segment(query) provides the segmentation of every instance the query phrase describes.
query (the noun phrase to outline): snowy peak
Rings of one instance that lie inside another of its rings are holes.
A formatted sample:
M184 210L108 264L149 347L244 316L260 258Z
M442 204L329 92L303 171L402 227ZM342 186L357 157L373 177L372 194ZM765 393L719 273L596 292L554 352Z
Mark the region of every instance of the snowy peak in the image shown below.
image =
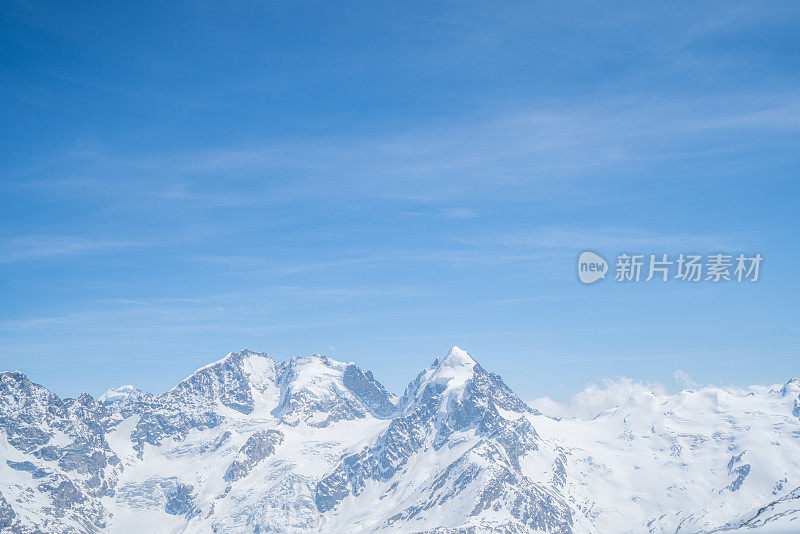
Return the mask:
M792 377L783 386L780 391L781 396L785 397L790 396L797 397L800 392L800 378L796 377Z
M385 417L394 412L395 408L392 397L370 372L364 372L353 363L347 364L332 359L323 355L316 354L312 356L293 358L285 364L278 382L281 392L281 402L273 412L283 423L293 426L304 423L314 427L324 427L338 421L364 418L369 413L377 417Z
M424 404L430 409L436 407L434 411L452 411L464 405L488 407L491 403L503 409L521 413L530 411L526 404L507 387L499 376L485 371L466 351L454 346L443 359L437 359L407 386L400 405L407 414Z
M243 349L199 369L171 389L160 395L153 396L128 387L111 390L105 395L103 404L114 412L114 424L131 415L139 415L139 420L131 435L136 450L142 455L146 444L159 448L167 437L176 442L184 440L190 431L212 429L231 421L246 421L248 417L274 418L277 423L294 427L302 424L320 428L339 421L365 418L370 413L377 417L386 417L395 410L393 399L370 373L364 373L353 364L349 365L319 354L294 358L284 362L276 362L266 354Z
M391 531L399 520L439 522L444 512L456 526L472 522L480 527L474 531L526 532L547 525L549 530L560 532L571 523L570 512L563 501L551 497L521 472L520 459L538 448L538 435L524 415L528 408L497 376L487 372L464 350L454 346L445 357L436 360L407 387L399 410L386 429L371 443L344 457L315 488L315 503L322 514L340 507L338 514L346 515L351 508L368 509L373 502L371 495L386 493L394 508L385 515L379 528ZM450 459L440 466L430 458L438 452ZM509 506L508 516L495 523L496 511ZM458 504L449 500L455 494L460 495ZM408 525L408 532L425 530Z
M29 451L48 442L52 436L52 426L68 426L71 415L68 403L46 388L29 380L25 374L15 371L0 373L0 429L6 429L8 442L20 450Z
M474 372L477 362L465 351L455 345L442 360L436 365L431 377L434 383L446 385L446 390L456 390L462 387L469 380L474 376Z
M455 345L444 358L435 360L430 368L432 370L431 377L436 383L447 384L451 382L457 382L452 387L462 384L473 376L475 367L477 363L467 352Z
M441 360L444 362L446 361L450 363L457 362L461 364L468 364L473 365L477 362L469 355L469 353L465 350L456 345L454 345L449 351L447 355Z
M132 385L124 385L117 388L109 389L96 400L100 403L114 405L120 405L132 399L137 399L150 394L138 389Z
M217 372L222 369L227 369L236 368L241 369L255 362L261 361L261 363L274 362L267 353L259 353L245 348L237 352L231 352L222 358L216 361L199 368L180 383L176 387L198 375L208 375Z
M423 397L433 395L442 395L461 391L465 385L474 375L478 363L465 351L455 345L442 359L437 358L410 383L404 393L402 404L407 407L419 402Z
M220 360L197 370L172 389L161 396L168 400L177 400L185 404L211 407L218 402L224 406L243 414L252 413L255 407L254 388L260 391L275 383L275 362L266 354L252 352L246 348L236 353L230 353Z
M124 385L117 388L112 388L108 390L98 398L98 402L110 402L124 399L131 395L134 395L140 392L134 385Z
M46 388L30 381L25 374L17 371L0 373L0 406L3 410L16 411L23 413L30 411L34 412L48 409L51 404L61 405L61 400Z
M477 362L464 350L457 346L453 346L445 357L440 361L440 367L447 368L472 368Z
M282 396L282 401L275 413L281 412L286 413L306 408L323 410L323 406L315 406L319 403L325 404L329 401L345 394L346 390L341 379L347 365L318 354L312 356L296 357L283 364L278 381Z

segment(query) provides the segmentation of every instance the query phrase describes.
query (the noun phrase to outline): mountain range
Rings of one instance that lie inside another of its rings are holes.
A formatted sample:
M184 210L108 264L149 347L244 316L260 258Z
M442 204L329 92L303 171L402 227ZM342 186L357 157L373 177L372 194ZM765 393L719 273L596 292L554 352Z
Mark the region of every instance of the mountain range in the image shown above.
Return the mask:
M19 372L0 372L0 531L14 533L258 533L277 532L478 534L482 533L751 532L755 533L800 532L800 380L793 378L781 386L746 389L699 387L672 395L638 394L590 419L547 416L532 408L467 353L456 346L419 373L398 397L385 389L370 371L320 355L277 361L263 354L242 349L198 370L171 389L156 396L127 385L95 398L87 394L63 399Z

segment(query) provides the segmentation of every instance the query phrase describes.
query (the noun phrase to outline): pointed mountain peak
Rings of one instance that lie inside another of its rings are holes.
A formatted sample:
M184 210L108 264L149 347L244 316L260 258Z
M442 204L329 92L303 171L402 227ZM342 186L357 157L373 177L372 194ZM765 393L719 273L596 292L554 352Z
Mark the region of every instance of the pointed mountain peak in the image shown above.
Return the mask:
M503 409L519 413L531 411L514 392L505 385L500 377L483 369L481 365L465 351L456 345L442 359L437 358L408 385L398 405L406 413L422 403L430 402L426 399L436 398L440 409L449 409L451 402L462 403L465 397L478 404L485 405L490 402Z
M480 367L474 359L465 351L458 346L454 346L443 358L437 358L425 369L407 386L401 402L403 406L409 407L421 398L428 389L444 394L461 392L467 383L474 377L475 373Z
M472 368L477 362L464 350L457 346L453 346L445 357L439 362L439 367L449 367L453 368L466 367Z
M473 376L477 363L467 352L457 346L453 346L444 358L440 359L437 358L429 369L430 377L439 383L447 383L453 380L461 383L467 380Z

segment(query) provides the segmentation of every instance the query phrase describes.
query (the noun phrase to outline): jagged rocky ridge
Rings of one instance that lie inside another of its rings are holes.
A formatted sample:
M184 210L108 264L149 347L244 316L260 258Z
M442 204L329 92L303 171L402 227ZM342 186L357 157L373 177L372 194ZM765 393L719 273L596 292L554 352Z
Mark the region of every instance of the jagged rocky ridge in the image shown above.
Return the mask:
M530 409L498 376L489 372L457 346L420 373L398 398L388 392L369 371L319 355L278 362L263 354L243 350L202 368L166 392L156 396L126 385L95 399L88 395L64 400L17 372L0 372L0 531L21 533L144 532L394 532L478 533L483 532L700 532L792 528L800 517L800 382L796 378L769 392L734 392L709 388L664 398L638 397L589 421L552 419Z

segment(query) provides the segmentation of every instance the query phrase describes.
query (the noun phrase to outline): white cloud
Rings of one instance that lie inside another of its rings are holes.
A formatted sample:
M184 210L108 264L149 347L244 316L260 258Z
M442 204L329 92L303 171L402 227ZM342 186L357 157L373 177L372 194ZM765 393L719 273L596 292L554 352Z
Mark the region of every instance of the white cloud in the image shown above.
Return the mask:
M693 380L689 374L682 370L679 369L674 372L674 376L677 383L684 389L690 389L697 388L703 385Z
M602 385L591 383L582 391L574 395L568 404L563 404L546 397L539 398L529 402L530 406L551 417L574 417L582 419L591 419L601 412L618 406L632 399L647 398L651 396L663 396L667 394L665 388L661 384L637 382L627 377L619 377L614 380L607 379L603 380Z

